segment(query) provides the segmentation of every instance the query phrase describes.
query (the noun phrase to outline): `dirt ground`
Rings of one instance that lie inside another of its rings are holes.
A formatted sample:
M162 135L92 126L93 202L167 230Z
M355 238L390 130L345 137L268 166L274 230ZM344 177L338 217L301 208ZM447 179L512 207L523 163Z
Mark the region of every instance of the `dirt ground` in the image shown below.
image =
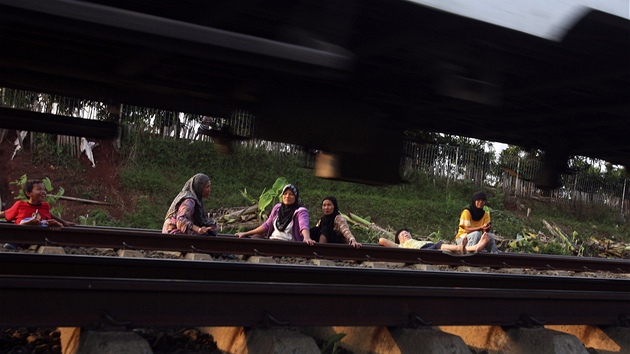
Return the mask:
M77 157L80 167L76 169L71 169L46 163L34 164L29 147L30 141L30 134L26 137L24 142L25 148L18 151L12 159L16 146L14 145L17 135L17 131L9 131L7 135L0 143L0 196L4 210L12 205L19 190L19 186L10 183L19 179L25 173L29 179L42 179L47 177L52 181L53 193L57 192L59 187L65 188L64 196L109 203L111 205L106 205L62 199L58 200L57 204L63 206L61 218L78 223L80 215L87 216L93 210L97 209L106 210L115 219L121 218L126 206L132 205L134 197L121 192L119 175L118 171L124 162L113 146L112 140L94 140L98 145L92 150L96 166L92 168L92 164L84 153Z

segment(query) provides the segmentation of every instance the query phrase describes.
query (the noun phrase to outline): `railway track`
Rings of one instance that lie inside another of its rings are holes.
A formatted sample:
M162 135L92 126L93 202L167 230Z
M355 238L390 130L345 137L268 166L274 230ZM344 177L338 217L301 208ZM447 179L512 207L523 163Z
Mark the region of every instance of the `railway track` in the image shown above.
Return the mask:
M215 254L227 254L286 257L294 257L315 259L386 262L417 264L482 267L495 268L521 268L545 270L560 270L582 272L593 272L630 273L630 259L606 259L600 258L507 253L491 254L482 253L467 257L456 257L434 250L415 250L386 248L376 245L364 245L360 250L337 244L318 244L309 247L303 243L252 239L239 239L231 235L221 235L214 237L179 235L164 235L155 230L142 230L104 227L70 227L54 229L44 229L33 226L19 226L11 224L0 224L0 242L22 243L32 245L50 245L76 247L86 247L193 252Z
M0 323L2 327L28 326L129 327L156 326L322 326L328 325L408 327L446 325L478 325L533 326L559 324L630 326L630 278L580 277L445 271L422 271L403 269L374 269L362 267L338 267L215 261L35 254L6 252L0 254L0 305L3 309ZM499 255L483 254L459 258L432 251L399 250L368 245L358 250L342 245L308 245L300 243L242 239L231 237L164 236L152 230L76 227L56 230L0 224L0 242L16 242L41 245L50 244L75 247L102 247L276 256L458 265L504 268L516 264L538 269L571 269L628 272L628 260L607 260L531 255ZM462 311L462 307L471 305L484 311Z
M402 269L380 269L353 267L323 266L214 261L215 262L171 259L110 257L71 255L50 255L15 253L0 253L0 274L20 276L48 276L86 278L145 279L159 280L163 279L177 281L231 281L269 283L332 284L342 284L352 286L379 286L402 287L406 286L467 288L587 291L591 290L630 293L630 277L626 279L614 279L602 277L586 277L509 274L478 272L436 271L421 271Z

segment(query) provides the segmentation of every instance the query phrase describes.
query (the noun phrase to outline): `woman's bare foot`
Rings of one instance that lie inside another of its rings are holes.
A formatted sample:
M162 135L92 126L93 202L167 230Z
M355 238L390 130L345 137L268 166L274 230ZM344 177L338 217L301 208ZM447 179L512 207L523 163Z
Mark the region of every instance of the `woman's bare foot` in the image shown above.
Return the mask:
M467 253L466 244L467 246L468 241L467 237L463 237L462 243L459 245L458 250L460 253L465 254Z
M490 240L490 238L488 234L484 232L480 240L476 246L476 248L475 252L479 252L483 250L486 246Z

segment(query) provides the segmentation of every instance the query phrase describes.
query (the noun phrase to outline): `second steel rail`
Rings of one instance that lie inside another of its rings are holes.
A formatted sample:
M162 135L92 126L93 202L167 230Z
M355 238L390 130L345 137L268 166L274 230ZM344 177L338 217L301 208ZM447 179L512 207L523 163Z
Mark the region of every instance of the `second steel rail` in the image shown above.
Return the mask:
M0 223L0 242L20 243L30 245L52 245L76 247L100 247L120 249L156 250L221 254L231 254L286 257L297 257L315 259L392 262L412 264L444 265L501 268L526 268L544 270L562 270L584 272L592 272L601 271L619 273L630 273L630 260L567 256L554 256L534 254L503 253L493 254L481 253L466 257L459 257L432 250L396 249L367 244L358 250L347 245L333 244L318 244L311 246L299 242L273 241L257 239L239 239L232 235L209 236L165 235L156 230L142 230L79 226L75 227L47 228Z

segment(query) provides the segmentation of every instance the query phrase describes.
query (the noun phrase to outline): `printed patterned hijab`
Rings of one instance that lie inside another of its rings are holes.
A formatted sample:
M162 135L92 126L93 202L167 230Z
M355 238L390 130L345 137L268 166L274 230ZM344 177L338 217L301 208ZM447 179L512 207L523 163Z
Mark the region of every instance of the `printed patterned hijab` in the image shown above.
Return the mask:
M182 201L186 199L193 199L195 202L195 209L193 215L193 223L196 225L205 225L207 218L203 198L203 190L205 186L210 179L207 175L199 173L195 175L187 181L182 189L173 201L169 208L165 218L167 219L171 217L176 213Z

